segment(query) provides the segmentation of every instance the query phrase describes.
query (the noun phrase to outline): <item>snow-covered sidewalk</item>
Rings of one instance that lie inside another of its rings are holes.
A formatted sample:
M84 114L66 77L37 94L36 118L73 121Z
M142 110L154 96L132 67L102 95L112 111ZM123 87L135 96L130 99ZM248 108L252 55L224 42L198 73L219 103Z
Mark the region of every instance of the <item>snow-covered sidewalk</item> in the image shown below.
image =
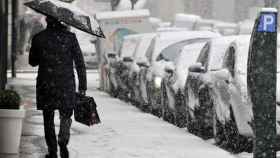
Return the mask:
M131 105L114 98L109 97L106 93L101 92L96 89L98 85L97 76L99 75L94 74L88 75L89 81L89 85L88 95L93 96L98 104L98 109L102 120L102 124L91 127L87 127L73 121L71 140L69 146L71 153L71 158L154 158L232 158L237 156L229 153L199 138L188 133L184 129L180 129L152 115L144 113ZM21 144L21 153L20 158L42 158L46 152L46 146L44 141L43 124L42 115L40 111L36 111L34 105L35 98L34 74L25 74L22 76L19 75L19 79L14 80L10 80L9 85L13 85L24 97L25 106L28 110L24 126ZM56 125L59 125L58 114L56 117Z

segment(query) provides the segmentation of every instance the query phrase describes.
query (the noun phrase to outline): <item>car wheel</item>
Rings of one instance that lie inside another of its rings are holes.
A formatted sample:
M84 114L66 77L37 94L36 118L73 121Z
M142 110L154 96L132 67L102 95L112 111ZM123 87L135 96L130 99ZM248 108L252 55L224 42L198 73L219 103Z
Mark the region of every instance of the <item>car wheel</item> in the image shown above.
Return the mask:
M199 94L199 108L195 109L195 113L194 114L196 119L195 123L197 124L195 125L198 129L198 136L202 137L204 139L208 139L213 138L213 103L210 97L208 89L203 89Z
M246 137L239 134L238 128L234 117L233 111L230 107L230 117L231 119L226 121L225 123L224 130L226 141L224 142L226 142L225 146L227 150L231 151L233 153L239 153L244 151L251 152L252 152L253 148L253 143L251 138Z
M189 110L187 110L186 115L186 126L190 134L191 133L195 135L198 135L198 128L196 128L195 124L196 126L196 124L194 120L191 115Z
M161 109L157 108L154 106L153 96L152 93L153 95L153 91L151 82L147 81L146 86L147 92L148 102L147 106L149 110L150 110L152 114L158 117L161 117L162 115L161 113Z
M172 109L171 111L169 107L168 103L169 105L168 99L167 92L166 88L164 84L162 84L161 89L161 105L163 117L163 121L164 120L170 123L175 124L175 115L173 111L172 113Z
M117 89L116 89L111 81L108 83L110 84L110 88L109 93L112 97L117 98L118 97L118 93Z
M186 127L186 109L185 105L186 105L185 101L185 97L182 93L180 89L179 89L177 94L176 95L175 101L176 103L175 102L176 108L176 113L175 117L176 125L177 126L180 128Z
M213 132L215 143L216 145L222 147L223 149L226 143L226 138L224 129L224 125L220 122L216 113L216 111L217 110L213 109Z
M184 100L185 99L184 103L185 101L186 111L186 126L190 134L191 133L197 135L198 131L196 127L195 129L195 123L194 119L191 115L191 109L190 109L188 104L189 102L189 96L187 92L187 90L185 91L186 93Z
M137 103L136 95L133 88L129 90L129 99L132 105L136 106L140 105Z

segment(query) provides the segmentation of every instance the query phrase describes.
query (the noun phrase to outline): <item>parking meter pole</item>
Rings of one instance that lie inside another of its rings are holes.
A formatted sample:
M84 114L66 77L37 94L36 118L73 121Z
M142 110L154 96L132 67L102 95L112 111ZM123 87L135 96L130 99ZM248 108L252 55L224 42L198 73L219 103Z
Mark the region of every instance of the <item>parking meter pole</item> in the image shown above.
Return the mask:
M276 92L277 50L277 9L272 9L264 8L261 12L255 23L254 29L252 34L248 62L248 69L247 67L248 74L247 81L248 85L248 89L251 99L253 106L253 127L255 136L254 141L254 158L276 158L275 144L276 142Z

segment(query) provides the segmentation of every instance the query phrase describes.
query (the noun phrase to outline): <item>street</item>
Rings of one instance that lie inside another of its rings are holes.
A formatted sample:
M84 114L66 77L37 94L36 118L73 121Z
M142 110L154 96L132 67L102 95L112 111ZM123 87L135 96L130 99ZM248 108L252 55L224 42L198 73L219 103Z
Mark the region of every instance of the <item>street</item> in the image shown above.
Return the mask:
M181 129L166 122L150 114L146 114L129 104L114 98L110 98L108 94L97 90L98 80L98 74L95 72L88 72L88 81L89 89L86 94L94 97L98 105L98 108L102 122L101 124L89 128L73 121L71 132L70 149L71 158L130 158L134 157L145 158L204 158L205 156L211 158L233 158L235 156L219 148L212 144L213 140L205 141L200 138L187 133L186 129ZM16 88L23 98L23 103L27 111L27 116L25 120L20 150L20 158L43 158L45 153L47 152L44 140L43 123L41 111L36 111L34 106L35 96L35 73L19 73L17 79L10 79L8 85ZM250 157L251 154L244 153L236 157ZM57 113L55 121L57 128L59 125L59 117Z

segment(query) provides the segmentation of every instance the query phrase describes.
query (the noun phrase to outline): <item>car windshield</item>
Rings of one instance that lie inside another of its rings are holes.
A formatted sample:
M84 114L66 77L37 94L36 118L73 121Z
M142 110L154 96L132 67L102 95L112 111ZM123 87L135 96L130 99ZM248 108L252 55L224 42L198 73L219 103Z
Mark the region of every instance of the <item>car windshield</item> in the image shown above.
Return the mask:
M147 49L146 53L145 54L145 55L150 62L151 62L152 58L152 56L155 46L156 41L156 37L154 37L151 42L148 48Z
M184 46L198 42L201 42L209 40L208 38L200 38L198 39L192 39L181 41L170 46L164 49L159 55L156 60L157 61L163 60L168 61L175 61L175 60L180 54L181 53Z
M184 69L189 67L191 65L195 63L200 53L200 52L203 48L207 42L205 41L198 41L200 42L193 43L184 47L182 51L181 55L178 56L175 61L176 61L177 68L178 67Z
M135 51L134 56L136 59L139 58L144 57L146 52L147 52L151 44L154 37L152 36L148 36L150 37L144 37L140 39L142 40L140 40L138 45L137 46Z

